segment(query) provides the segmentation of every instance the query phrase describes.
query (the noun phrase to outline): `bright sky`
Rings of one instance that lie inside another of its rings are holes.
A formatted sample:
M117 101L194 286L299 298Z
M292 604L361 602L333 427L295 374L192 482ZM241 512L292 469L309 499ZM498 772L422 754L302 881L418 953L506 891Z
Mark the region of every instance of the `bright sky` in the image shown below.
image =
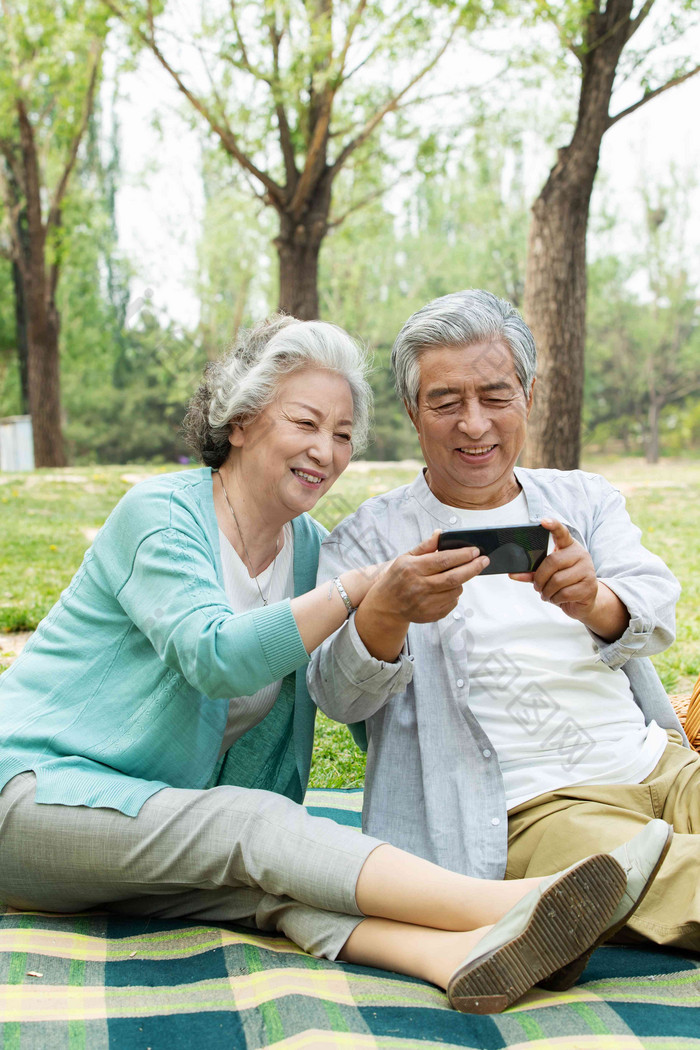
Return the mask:
M124 179L116 201L120 245L138 271L131 288L135 311L142 296L151 301L154 307L186 327L197 322L198 304L194 288L197 269L196 250L203 204L199 172L199 138L178 114L187 106L166 75L149 55L142 56L136 71L124 77L119 111ZM622 227L614 232L618 242L642 221L640 185L667 180L674 165L681 173L700 171L700 140L698 118L700 111L700 75L656 98L613 127L604 138L593 211L604 203L622 218ZM696 188L691 202L689 228L696 249L700 247L700 188ZM540 156L532 166L535 194L553 161L553 156ZM154 132L150 123L157 114L166 132L161 137Z

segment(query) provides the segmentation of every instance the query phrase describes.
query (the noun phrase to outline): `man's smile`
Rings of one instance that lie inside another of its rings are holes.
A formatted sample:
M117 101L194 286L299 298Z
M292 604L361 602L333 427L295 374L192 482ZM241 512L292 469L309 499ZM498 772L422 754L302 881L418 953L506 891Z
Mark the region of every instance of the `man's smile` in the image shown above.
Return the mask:
M474 446L464 446L459 448L458 451L464 454L472 456L479 456L484 455L496 448L495 443L490 445Z

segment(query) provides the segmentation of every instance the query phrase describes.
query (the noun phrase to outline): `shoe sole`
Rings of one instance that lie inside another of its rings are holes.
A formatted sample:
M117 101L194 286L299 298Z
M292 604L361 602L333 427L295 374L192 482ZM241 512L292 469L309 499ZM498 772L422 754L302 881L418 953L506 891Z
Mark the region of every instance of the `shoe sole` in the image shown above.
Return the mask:
M618 923L605 930L595 943L585 952L566 966L553 973L547 978L539 983L542 988L553 991L565 991L574 985L585 969L594 951L623 928L642 902L647 893L669 850L673 836L673 828L669 827L665 844L658 860L648 879L642 892L633 905Z
M581 955L581 947L590 945L601 933L618 906L627 883L625 870L610 854L599 854L587 859L544 891L523 931L506 944L467 964L462 973L459 969L449 982L447 993L451 1005L458 1011L477 1014L500 1013L539 982Z

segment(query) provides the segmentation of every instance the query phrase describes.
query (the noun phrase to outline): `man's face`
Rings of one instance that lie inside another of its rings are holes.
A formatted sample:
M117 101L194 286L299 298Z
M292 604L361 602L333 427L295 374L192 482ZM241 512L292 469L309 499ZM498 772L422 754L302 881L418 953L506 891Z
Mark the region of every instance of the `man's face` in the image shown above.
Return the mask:
M484 342L460 347L439 347L425 351L420 359L420 384L417 410L409 413L418 433L428 470L426 478L432 492L442 503L463 508L487 508L502 505L515 497L520 489L512 470L525 441L527 419L532 405L532 388L527 399L515 371L512 354L502 342Z

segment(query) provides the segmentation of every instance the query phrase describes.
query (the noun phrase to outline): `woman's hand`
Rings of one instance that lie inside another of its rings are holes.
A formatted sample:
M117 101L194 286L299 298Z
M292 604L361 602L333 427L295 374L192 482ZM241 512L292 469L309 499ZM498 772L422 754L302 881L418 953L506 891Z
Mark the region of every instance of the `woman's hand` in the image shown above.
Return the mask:
M355 625L364 644L372 656L380 660L395 661L401 651L410 624L432 622L441 619L457 606L464 583L480 573L488 563L488 558L480 555L477 548L464 548L448 551L437 551L437 545L440 531L436 530L429 538L410 551L388 563L368 592L356 614Z
M341 593L333 578L319 584L314 590L291 599L291 608L307 653L310 653L340 626L348 618L348 611ZM369 591L392 563L388 561L342 572L338 578L354 609L360 606Z
M457 605L464 582L479 574L488 563L488 558L479 555L476 547L439 552L436 545L441 531L437 530L429 538L410 551L390 561L344 572L338 577L356 611L356 627L370 654L381 660L394 661L400 654L410 622L431 622L441 619ZM292 599L291 608L306 650L309 654L347 619L347 611L342 596L331 579L306 594Z
M629 622L629 613L626 607L608 586L597 579L595 567L588 551L572 537L568 529L560 521L544 520L540 523L553 535L555 547L534 573L509 574L511 579L531 583L542 599L558 606L570 617L579 621L607 641L615 640L623 633Z

